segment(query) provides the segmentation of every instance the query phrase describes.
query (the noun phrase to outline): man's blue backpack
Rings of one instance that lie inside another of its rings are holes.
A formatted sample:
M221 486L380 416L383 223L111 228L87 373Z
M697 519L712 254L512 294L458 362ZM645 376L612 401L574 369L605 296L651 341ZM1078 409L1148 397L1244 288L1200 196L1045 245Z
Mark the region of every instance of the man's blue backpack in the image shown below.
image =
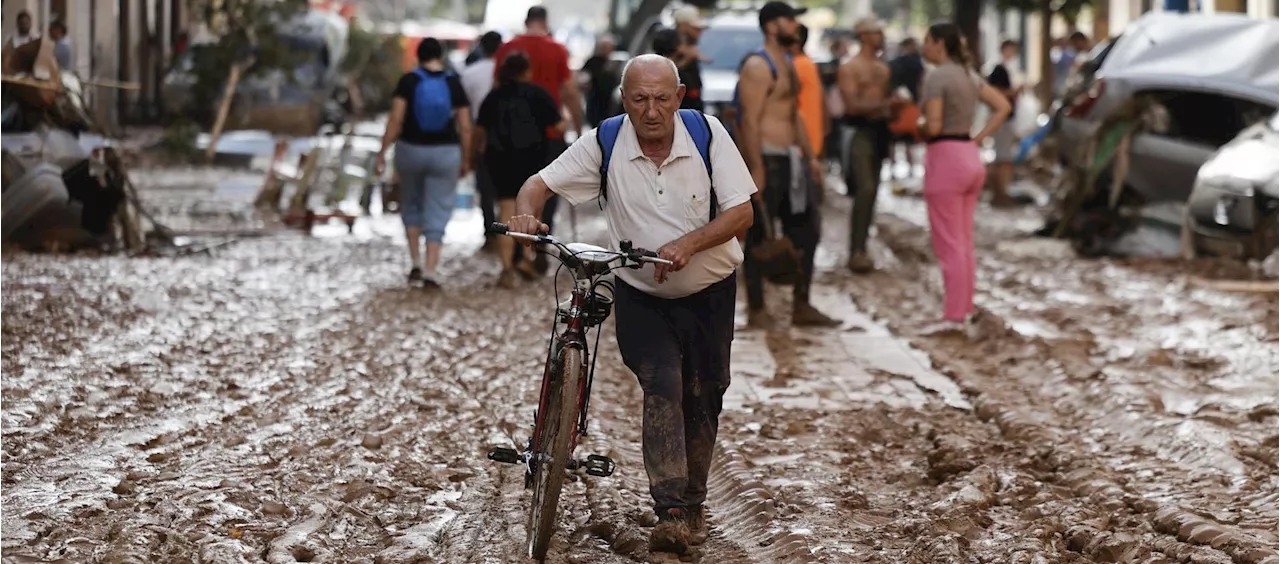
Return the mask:
M710 198L710 219L714 219L718 210L718 203L715 190L710 148L712 134L706 116L701 112L691 109L679 109L678 113L695 144L702 159L711 183ZM596 139L602 153L602 162L600 170L600 194L599 199L602 210L607 197L607 174L614 147L622 125L625 113L605 119L598 127Z
M419 129L425 132L441 132L447 128L453 116L452 96L449 88L448 79L453 73L447 72L433 76L422 68L417 68L414 72L421 78L415 90L413 104L414 113Z

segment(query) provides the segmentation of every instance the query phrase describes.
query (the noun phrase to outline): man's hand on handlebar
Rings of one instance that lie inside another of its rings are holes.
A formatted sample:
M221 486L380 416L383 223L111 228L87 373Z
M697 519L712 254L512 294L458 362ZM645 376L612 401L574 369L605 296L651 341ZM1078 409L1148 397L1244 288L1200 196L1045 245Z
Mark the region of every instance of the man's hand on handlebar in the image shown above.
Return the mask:
M671 261L672 265L660 264L655 264L654 280L658 283L665 282L669 273L679 271L686 266L695 252L682 237L666 244L657 251L657 257Z
M525 214L526 215L515 215L508 219L507 227L510 232L521 233L532 235L537 235L549 232L549 226L544 223L538 218L534 216ZM521 241L526 246L530 246L534 243L530 241Z

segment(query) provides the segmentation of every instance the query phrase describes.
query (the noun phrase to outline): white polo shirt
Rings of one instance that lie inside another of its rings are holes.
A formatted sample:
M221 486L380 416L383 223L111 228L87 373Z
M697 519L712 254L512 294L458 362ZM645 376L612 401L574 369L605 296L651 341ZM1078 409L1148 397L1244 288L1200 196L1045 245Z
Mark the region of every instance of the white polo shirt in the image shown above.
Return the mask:
M669 156L660 166L643 155L629 118L625 118L616 141L608 172L608 192L605 205L611 248L616 250L619 240L629 240L637 247L655 251L670 242L709 223L711 184L701 157L682 120L676 117L674 141ZM637 270L621 269L614 271L627 284L652 295L665 298L677 298L691 295L729 276L743 260L743 250L735 237L718 246L695 254L685 268L669 275L664 283L655 283L652 264ZM553 192L575 205L596 200L599 194L602 156L596 137L598 131L593 129L572 145L558 158L539 173ZM721 212L745 203L756 190L747 166L728 133L718 119L708 117L712 138L710 149L716 194Z

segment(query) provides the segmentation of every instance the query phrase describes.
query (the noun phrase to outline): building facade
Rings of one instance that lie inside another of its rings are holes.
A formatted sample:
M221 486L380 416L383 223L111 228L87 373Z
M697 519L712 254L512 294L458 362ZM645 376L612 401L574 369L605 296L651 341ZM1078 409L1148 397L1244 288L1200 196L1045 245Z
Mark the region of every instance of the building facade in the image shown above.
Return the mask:
M138 90L123 90L111 88L86 88L86 98L101 126L113 128L132 121L149 118L155 109L161 77L172 61L180 30L187 29L191 20L187 0L5 0L2 5L3 33L6 38L15 33L17 15L24 10L32 15L34 28L44 35L51 22L61 20L67 27L73 54L73 71L81 77L135 83L142 87Z

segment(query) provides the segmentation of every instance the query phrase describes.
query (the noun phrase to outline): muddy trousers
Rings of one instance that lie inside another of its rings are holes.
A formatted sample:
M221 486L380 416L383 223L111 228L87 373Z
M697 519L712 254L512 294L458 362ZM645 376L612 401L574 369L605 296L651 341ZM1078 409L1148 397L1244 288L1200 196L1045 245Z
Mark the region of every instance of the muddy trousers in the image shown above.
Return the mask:
M636 374L643 393L642 451L655 511L697 505L706 500L708 477L724 394L730 383L730 349L733 336L736 293L736 275L732 275L688 297L669 299L651 296L617 279L615 295L615 313L618 346L627 367Z
M759 263L751 257L753 248L765 240L764 224L759 209L760 205L769 205L770 217L781 222L783 234L791 240L800 256L800 270L793 286L793 303L808 303L813 275L816 250L820 236L820 219L813 187L809 189L809 200L805 211L798 214L792 213L787 192L791 176L790 159L769 155L764 157L766 173L766 188L762 197L763 202L751 200L756 219L748 231L744 247L745 258L743 268L746 279L748 304L751 309L764 308L764 278Z
M944 319L950 321L963 321L973 310L976 270L973 236L975 211L985 179L986 172L976 146L969 140L943 140L929 143L925 157L924 196L927 205L933 249L941 267L944 284Z
M851 214L850 233L850 253L865 253L874 217L875 206L880 182L882 165L885 153L882 146L888 141L880 138L884 132L880 132L876 125L855 127L849 142L847 166L843 168L848 194L854 198Z

